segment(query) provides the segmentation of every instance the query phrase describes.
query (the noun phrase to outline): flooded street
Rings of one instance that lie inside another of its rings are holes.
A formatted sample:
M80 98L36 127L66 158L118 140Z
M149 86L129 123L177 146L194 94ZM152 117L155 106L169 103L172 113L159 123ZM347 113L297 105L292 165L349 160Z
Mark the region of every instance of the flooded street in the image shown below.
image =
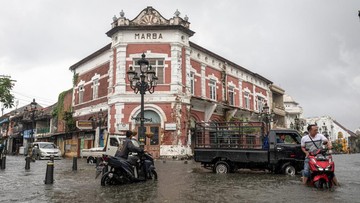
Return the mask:
M25 161L23 156L8 156L6 162L6 169L0 171L0 181L1 185L0 202L287 202L291 201L296 202L360 202L360 195L357 190L360 186L360 178L358 174L360 165L360 153L351 155L334 155L336 174L341 185L333 191L323 191L303 186L300 181L300 176L289 177L282 175L276 175L262 172L242 171L232 174L218 175L201 168L199 164L189 160L187 165L182 161L156 161L155 165L160 179L155 182L148 182L117 186L104 187L100 186L100 178L95 179L95 165L86 164L86 159L78 159L78 171L72 172L72 159L55 160L55 181L53 185L44 185L47 160L32 162L30 171L25 171Z

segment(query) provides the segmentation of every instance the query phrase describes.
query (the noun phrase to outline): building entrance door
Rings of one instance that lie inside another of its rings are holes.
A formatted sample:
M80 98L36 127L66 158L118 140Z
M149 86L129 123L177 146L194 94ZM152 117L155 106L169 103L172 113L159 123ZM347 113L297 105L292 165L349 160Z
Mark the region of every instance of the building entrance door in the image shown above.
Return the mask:
M152 136L153 137L149 138L145 136L144 144L144 150L151 154L153 157L154 158L159 158L160 154L159 132L160 126L161 125L154 124L147 124L143 127L145 127L145 130L146 134L151 134ZM141 126L137 125L137 132L140 132L140 127Z

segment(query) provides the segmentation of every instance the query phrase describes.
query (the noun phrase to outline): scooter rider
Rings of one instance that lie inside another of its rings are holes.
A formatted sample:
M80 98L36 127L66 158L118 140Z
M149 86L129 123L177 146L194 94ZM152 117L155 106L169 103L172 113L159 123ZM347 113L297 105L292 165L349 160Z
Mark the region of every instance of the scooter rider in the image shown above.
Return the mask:
M121 148L119 149L118 149L115 155L115 157L119 157L124 159L127 160L130 152L142 153L145 151L142 148L138 147L136 147L133 143L131 139L132 139L133 133L132 131L127 131L126 134L126 138L123 142L123 145L119 147Z
M304 152L306 156L304 161L304 165L303 176L302 178L303 184L306 184L309 177L310 177L309 160L308 155L309 157L309 151L307 151L313 147L317 148L321 147L321 143L327 143L328 149L332 149L331 143L325 136L319 133L318 132L318 126L313 124L309 124L311 125L308 125L307 129L309 133L308 135L304 135L301 140L301 148L303 152ZM339 185L335 176L334 175L333 180L333 181L335 185Z

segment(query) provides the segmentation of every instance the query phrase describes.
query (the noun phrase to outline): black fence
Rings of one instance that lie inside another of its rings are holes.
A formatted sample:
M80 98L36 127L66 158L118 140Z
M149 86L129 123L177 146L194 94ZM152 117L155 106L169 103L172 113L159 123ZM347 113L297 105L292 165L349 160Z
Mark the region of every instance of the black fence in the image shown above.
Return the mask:
M200 122L195 124L195 148L233 148L256 149L261 149L262 147L263 139L266 125L262 122Z

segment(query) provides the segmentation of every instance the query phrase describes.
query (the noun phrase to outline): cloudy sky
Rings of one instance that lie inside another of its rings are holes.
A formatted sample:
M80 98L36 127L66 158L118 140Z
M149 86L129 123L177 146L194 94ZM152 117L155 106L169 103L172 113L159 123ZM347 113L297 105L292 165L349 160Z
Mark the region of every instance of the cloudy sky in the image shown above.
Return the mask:
M19 102L19 107L28 103L34 98L44 107L56 102L59 93L72 87L72 74L69 67L83 58L109 43L110 39L105 34L111 27L112 17L123 9L127 18L132 19L147 6L153 6L167 19L172 17L177 8L183 17L187 15L191 24L191 29L196 32L191 41L269 79L282 88L304 107L304 116L308 117L328 115L335 119L351 130L360 127L360 21L357 15L360 8L360 0L274 0L270 1L260 0L234 0L230 1L207 0L202 1L184 0L180 1L160 0L155 1L83 0L36 0L26 1L14 0L10 1L0 0L0 75L9 75L17 81L13 92Z

